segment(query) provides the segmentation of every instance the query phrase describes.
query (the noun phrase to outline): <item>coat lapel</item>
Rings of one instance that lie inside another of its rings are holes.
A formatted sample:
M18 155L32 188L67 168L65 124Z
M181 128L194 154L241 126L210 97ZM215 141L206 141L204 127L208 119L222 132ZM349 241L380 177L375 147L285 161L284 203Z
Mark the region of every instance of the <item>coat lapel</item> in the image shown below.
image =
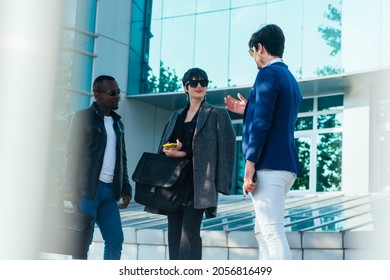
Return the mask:
M183 112L184 108L177 111L176 112L172 118L169 122L167 128L166 127L165 137L162 142L161 145L167 142L173 133L173 131L175 127L178 116Z
M212 108L207 102L204 102L200 108L199 111L196 128L195 130L194 137L195 137L197 133L201 130L205 123Z

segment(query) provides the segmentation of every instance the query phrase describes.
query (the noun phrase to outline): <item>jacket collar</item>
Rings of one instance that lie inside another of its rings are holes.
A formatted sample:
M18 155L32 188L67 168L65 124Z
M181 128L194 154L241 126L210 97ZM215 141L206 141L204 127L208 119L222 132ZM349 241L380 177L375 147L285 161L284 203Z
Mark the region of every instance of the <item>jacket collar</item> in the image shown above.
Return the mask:
M204 100L201 105L198 111L198 115L194 134L194 138L198 132L202 129L205 123L212 108L213 107ZM188 110L189 105L186 106L186 107L180 110L179 109L179 114L182 114L183 112Z
M212 106L204 100L201 105L198 112L197 122L195 132L195 134L200 131L205 123L212 108ZM176 116L180 115L187 111L190 105L188 104L187 106L183 108L178 110Z
M204 101L199 109L196 127L195 129L194 136L201 130L205 123L212 108L212 106L205 101ZM164 143L169 140L169 138L171 135L175 126L177 118L186 111L189 106L188 104L186 107L180 109L175 112L172 118L169 122L169 124L166 130L166 133L164 133L165 137L166 138L162 139L159 147Z
M104 114L103 112L95 101L91 104L90 108L102 119L104 119ZM121 118L122 117L115 112L116 111L111 110L110 112L110 116L116 121L120 120Z
M200 131L205 123L212 108L206 101L204 101L199 109L199 111L196 128L195 133L195 134Z

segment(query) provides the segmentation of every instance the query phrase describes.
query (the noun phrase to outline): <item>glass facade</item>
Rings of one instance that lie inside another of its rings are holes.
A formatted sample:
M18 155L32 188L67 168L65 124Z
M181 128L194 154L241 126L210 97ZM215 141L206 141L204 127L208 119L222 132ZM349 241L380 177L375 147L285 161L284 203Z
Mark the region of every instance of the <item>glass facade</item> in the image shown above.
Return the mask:
M137 94L144 91L148 91L152 83L147 82L149 66L147 64L149 52L149 40L151 36L150 31L151 1L147 0L140 0L136 1L132 1L131 10L130 42L129 65L133 66L128 73L128 84L131 85L127 90L129 94Z
M303 0L289 0L277 1L245 0L241 1L229 0L212 1L204 0L181 1L177 0L153 0L151 27L152 37L150 41L149 64L150 68L149 81L157 85L168 82L175 77L181 78L185 71L192 67L199 67L204 69L208 74L211 81L210 88L217 88L251 85L257 72L256 66L248 55L248 42L251 34L257 30L261 24L276 23L284 30L286 38L286 48L284 58L293 74L298 78L304 78L337 73L341 72L341 0L321 0L317 1ZM164 86L149 87L148 92L164 92ZM175 87L169 87L169 91L177 91L181 89L180 83ZM170 78L166 78L163 72L171 74ZM294 14L294 20L291 20L290 14Z

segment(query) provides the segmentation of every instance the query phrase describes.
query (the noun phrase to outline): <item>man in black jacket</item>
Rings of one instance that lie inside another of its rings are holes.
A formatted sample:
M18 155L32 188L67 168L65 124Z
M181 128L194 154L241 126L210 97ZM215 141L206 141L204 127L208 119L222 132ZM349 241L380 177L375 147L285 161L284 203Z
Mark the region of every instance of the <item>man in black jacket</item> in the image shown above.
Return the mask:
M104 259L120 259L124 238L119 210L127 207L130 201L132 193L132 188L129 182L127 167L127 161L124 137L124 127L118 114L114 112L118 107L120 99L120 90L115 79L110 76L103 75L96 78L93 84L93 89L95 101L89 108L77 112L73 117L68 136L67 151L67 162L65 170L64 199L71 201L81 212L91 215L99 227L105 242L104 251ZM82 256L72 256L76 258L87 259L87 252ZM93 230L89 238L91 244L93 237Z

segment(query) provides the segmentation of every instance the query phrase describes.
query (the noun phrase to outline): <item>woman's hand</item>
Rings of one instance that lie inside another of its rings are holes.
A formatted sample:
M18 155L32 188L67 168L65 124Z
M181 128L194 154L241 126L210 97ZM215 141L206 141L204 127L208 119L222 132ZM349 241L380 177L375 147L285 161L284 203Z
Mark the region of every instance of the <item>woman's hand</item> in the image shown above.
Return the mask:
M162 148L162 152L164 152L166 156L171 157L185 157L187 152L181 151L182 147L182 143L181 143L178 138L176 141L177 146L168 147L164 147Z

